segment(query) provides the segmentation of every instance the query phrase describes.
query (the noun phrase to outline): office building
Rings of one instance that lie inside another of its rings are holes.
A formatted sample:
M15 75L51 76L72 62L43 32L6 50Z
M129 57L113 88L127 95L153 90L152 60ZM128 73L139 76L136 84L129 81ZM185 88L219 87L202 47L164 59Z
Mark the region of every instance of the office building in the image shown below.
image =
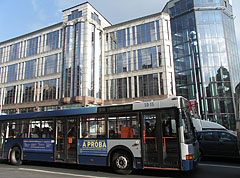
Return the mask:
M160 13L132 20L119 24L113 25L96 10L90 3L87 2L82 4L63 10L63 18L62 22L56 24L0 43L0 94L2 111L8 114L50 110L120 103L139 101L149 101L168 97L176 94L175 89L175 82L170 25L170 18L168 14L164 13Z
M234 91L236 86L240 80L240 74L238 71L240 67L234 24L234 18L232 10L232 2L229 0L170 0L165 6L163 11L169 13L171 17L171 25L173 49L173 53L175 65L176 87L177 95L181 95L198 104L196 108L201 115L201 118L220 123L226 127L235 130L236 109L234 99Z

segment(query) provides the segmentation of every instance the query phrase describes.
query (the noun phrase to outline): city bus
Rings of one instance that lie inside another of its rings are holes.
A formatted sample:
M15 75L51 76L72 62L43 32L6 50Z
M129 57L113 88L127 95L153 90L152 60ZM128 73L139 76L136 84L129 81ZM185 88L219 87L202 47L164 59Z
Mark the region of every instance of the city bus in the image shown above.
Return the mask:
M0 145L0 159L7 160L14 165L21 165L23 161L38 161L51 162L74 163L84 165L109 166L117 173L122 174L130 174L133 169L154 169L165 170L188 171L197 167L198 163L198 144L191 119L189 102L182 97L173 97L162 100L147 102L139 102L127 104L60 110L25 113L0 116L0 132L1 136Z

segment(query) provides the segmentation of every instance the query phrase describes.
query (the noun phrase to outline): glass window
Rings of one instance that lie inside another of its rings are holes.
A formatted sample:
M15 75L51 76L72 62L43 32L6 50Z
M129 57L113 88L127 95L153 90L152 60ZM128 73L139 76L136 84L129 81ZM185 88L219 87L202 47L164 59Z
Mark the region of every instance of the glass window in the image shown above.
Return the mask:
M127 40L128 44L126 45L130 46L130 28L127 28Z
M27 57L30 56L37 54L38 50L38 37L37 37L27 40L27 51L26 55Z
M25 62L25 77L23 78L27 79L30 79L36 77L36 73L35 75L36 71L36 59L33 60Z
M5 100L5 104L14 104L16 91L16 86L12 86L10 87L6 87L6 88L5 91L6 89Z
M157 40L155 38L155 27L154 22L148 22L150 23L142 24L137 26L137 43L140 44L153 41Z
M159 21L156 21L157 35L157 40L160 40L160 30Z
M73 26L67 26L65 30L65 37L64 54L64 62L63 67L64 65L63 74L63 81L62 88L63 97L70 97L71 86L72 70L73 52L73 48L72 50L73 44Z
M9 65L8 68L7 78L7 82L12 82L17 80L17 64L12 64L14 65Z
M75 48L76 46L75 55L75 65L74 88L74 96L82 96L83 88L83 70L84 64L83 60L84 56L83 52L84 44L84 26L85 26L84 22L81 22L76 24L76 37Z
M117 48L121 48L126 47L126 29L122 29L124 30L119 30L116 32L117 42Z
M138 97L138 92L137 94L138 89L137 78L137 76L134 76L134 87L135 97Z
M21 121L11 121L13 122L9 122L7 128L8 126L7 133L7 138L22 138L22 132L21 134L22 130L22 125Z
M131 78L132 77L128 77L128 81L129 91L129 98L132 98L132 88L131 83L132 85Z
M10 46L9 55L9 61L16 60L14 59L19 59L21 57L20 54L21 52L20 47L20 43L15 43L17 44L14 44Z
M139 120L136 114L130 115L120 114L122 115L110 115L108 119L108 138L139 138L140 134L139 127Z
M82 119L80 123L81 132L80 133L80 138L96 138L101 139L106 138L106 125L105 118L103 117L99 117L89 116L82 118Z
M221 131L218 135L219 139L219 141L226 142L233 142L237 143L237 139L232 135L228 133L222 132Z
M29 137L32 138L41 138L41 133L40 129L41 125L41 121L39 120L32 120L31 122L30 120L29 127L30 133Z
M76 19L74 18L78 18L82 16L82 11L74 10L74 12L73 10L69 16L68 14L68 21L71 20Z
M44 75L53 74L57 73L58 63L58 54L56 54L49 56L45 57L45 64L44 71Z
M117 95L118 99L124 98L123 97L123 82L122 84L123 79L117 79L117 90L118 94Z
M3 53L3 49L5 48L0 48L0 65L3 61L3 57L4 59Z
M54 121L52 120L42 120L41 123L41 138L54 138Z
M132 37L133 43L134 46L136 44L135 33L135 27L136 26L132 27L132 31L133 39Z
M45 51L53 50L58 48L59 46L59 30L52 32L47 34L46 37L47 38L46 41Z
M52 79L52 80L43 81L43 100L54 100L56 99L56 95L57 91L56 90L57 88L56 83L56 79Z
M137 61L136 56L136 50L134 50L133 53L133 57L134 67L134 71L138 70L137 69L137 63L136 59Z
M123 58L121 57L123 57L122 53L121 53L117 55L117 65L118 69L117 73L119 73L123 72Z
M28 84L24 84L23 87L23 92L22 90L23 94L23 98L22 101L23 103L28 102L33 102L34 100L34 83L30 83Z
M217 139L214 134L213 132L204 132L206 133L202 133L203 137L204 140L207 141L217 141Z
M158 74L149 74L147 75L139 75L139 95L140 97L145 96L150 96L159 95L158 82ZM135 87L135 93L137 92L136 90L136 86ZM136 82L135 84L136 85Z
M128 71L131 71L131 52L129 50L128 55Z

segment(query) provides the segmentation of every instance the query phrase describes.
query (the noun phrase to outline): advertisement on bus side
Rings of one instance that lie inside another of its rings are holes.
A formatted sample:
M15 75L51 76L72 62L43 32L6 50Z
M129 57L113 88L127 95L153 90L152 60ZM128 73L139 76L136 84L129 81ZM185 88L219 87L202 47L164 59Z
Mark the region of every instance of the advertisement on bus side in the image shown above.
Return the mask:
M82 155L107 155L107 140L103 139L99 140L89 139L83 140L85 139L81 139L79 140L78 141L79 154Z

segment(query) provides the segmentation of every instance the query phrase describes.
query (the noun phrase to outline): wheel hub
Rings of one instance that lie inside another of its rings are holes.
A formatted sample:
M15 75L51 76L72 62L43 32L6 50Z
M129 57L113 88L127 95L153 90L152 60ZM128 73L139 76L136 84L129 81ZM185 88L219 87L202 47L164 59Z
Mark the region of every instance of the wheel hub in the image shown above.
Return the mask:
M127 167L128 163L127 159L125 158L127 157L121 156L120 155L116 161L116 164L119 169L125 169Z

